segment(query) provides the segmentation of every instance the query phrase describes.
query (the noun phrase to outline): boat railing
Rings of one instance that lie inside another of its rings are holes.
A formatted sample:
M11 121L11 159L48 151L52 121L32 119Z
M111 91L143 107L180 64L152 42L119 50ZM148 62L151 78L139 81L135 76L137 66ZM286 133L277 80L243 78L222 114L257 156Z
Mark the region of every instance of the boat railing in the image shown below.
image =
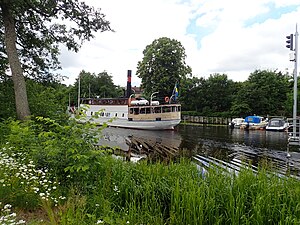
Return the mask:
M289 121L291 125L288 130L289 134L288 143L288 145L293 145L300 146L300 117L297 117L295 120L294 122L294 119L293 119ZM294 126L295 124L295 128Z

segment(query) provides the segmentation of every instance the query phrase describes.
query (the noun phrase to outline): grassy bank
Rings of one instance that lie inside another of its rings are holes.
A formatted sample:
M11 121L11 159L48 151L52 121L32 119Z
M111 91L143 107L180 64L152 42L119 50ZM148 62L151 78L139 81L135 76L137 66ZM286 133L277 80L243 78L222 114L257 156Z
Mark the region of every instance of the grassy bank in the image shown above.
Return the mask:
M31 121L26 124L13 121L1 125L2 138L0 152L0 224L39 224L216 224L300 224L300 182L292 178L280 178L276 175L272 175L262 168L256 174L246 169L236 175L212 168L205 174L200 173L194 164L187 160L169 164L144 162L134 164L113 158L102 151L95 151L93 144L94 137L99 133L89 133L85 124L59 124L54 121L40 118L39 120Z

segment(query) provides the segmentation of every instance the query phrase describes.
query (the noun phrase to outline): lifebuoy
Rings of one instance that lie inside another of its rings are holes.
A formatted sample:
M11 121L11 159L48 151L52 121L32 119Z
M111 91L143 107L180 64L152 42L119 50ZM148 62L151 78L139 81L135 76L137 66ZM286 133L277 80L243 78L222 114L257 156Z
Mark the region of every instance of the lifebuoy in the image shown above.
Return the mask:
M169 97L167 96L166 95L165 100L166 103L169 102Z

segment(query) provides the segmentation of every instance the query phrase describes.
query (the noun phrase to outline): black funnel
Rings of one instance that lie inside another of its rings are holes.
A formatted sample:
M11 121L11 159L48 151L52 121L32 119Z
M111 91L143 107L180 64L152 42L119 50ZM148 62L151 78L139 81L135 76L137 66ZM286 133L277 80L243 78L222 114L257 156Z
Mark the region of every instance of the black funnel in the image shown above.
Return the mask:
M129 70L127 72L127 86L126 93L126 97L129 98L131 94L131 72L133 71Z

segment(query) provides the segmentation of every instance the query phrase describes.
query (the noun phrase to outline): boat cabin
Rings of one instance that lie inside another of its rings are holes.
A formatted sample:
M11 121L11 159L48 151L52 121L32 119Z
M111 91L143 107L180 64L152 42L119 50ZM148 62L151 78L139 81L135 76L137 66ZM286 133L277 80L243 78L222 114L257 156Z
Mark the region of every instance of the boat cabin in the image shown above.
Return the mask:
M180 116L181 106L178 104L170 104L166 105L154 105L134 106L129 106L128 113L128 120L153 120L153 119L157 121L169 119L178 119Z
M82 104L93 105L128 105L128 99L126 98L85 98L87 99L82 99Z

